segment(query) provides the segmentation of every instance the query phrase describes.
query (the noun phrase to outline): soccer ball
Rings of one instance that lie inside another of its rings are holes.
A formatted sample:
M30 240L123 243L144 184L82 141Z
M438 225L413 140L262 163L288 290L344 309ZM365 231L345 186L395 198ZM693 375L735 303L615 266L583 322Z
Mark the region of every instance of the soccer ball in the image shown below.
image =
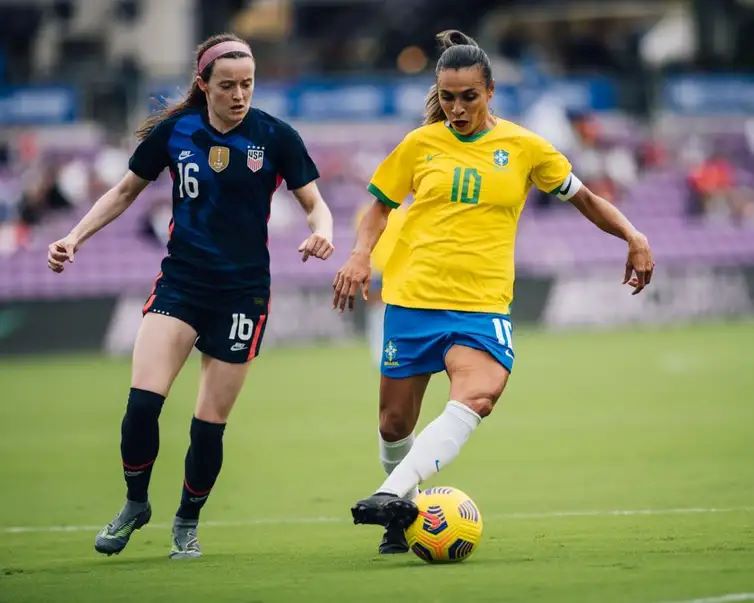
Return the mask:
M406 536L409 546L417 556L430 563L463 561L478 547L482 535L483 523L481 515L475 503L463 491L450 487L432 487L419 493L414 500L419 510L418 518L406 529Z

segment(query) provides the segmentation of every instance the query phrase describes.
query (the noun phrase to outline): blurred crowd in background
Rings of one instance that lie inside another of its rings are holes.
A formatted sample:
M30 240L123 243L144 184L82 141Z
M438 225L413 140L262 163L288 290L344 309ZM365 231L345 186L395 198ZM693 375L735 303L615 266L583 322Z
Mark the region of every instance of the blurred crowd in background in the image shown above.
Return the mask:
M258 63L255 104L293 122L303 132L322 173L321 187L347 237L351 237L353 216L366 199L364 185L381 157L411 128L421 123L422 95L432 80L436 53L434 33L450 27L472 34L491 57L499 97L498 112L547 137L572 160L576 174L592 189L634 216L658 220L657 229L677 228L681 218L693 228L718 225L740 229L754 240L754 99L754 27L754 2L748 0L558 1L469 0L462 5L444 0L22 0L0 0L0 90L0 107L6 115L0 122L0 255L43 247L50 232L62 229L123 176L134 141L133 129L152 107L178 97L191 79L194 45L217 31L232 30L250 41ZM135 240L148 246L164 243L170 211L169 183L163 178L140 203L130 228ZM537 216L561 213L558 201L534 191L529 202ZM287 229L285 201L274 207L272 228ZM372 92L393 95L383 104ZM412 105L413 111L401 111L400 103Z

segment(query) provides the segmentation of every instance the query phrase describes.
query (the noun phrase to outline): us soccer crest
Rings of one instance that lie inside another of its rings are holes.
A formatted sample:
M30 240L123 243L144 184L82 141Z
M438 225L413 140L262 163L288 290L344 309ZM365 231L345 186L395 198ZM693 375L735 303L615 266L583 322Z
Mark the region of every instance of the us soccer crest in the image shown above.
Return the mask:
M501 168L507 166L509 161L509 154L506 150L499 149L493 152L493 159L496 166Z
M208 159L208 163L211 168L214 171L218 173L223 171L229 165L230 149L224 146L212 146L209 150Z
M247 166L252 172L256 172L260 170L263 166L264 156L264 147L250 147L247 151Z

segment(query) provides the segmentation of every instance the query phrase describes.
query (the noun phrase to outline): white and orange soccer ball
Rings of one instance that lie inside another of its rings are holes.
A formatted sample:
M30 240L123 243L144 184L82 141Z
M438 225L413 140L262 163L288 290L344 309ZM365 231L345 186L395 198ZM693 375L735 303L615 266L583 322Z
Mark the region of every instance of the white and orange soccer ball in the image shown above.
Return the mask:
M419 510L418 518L406 529L406 536L410 549L423 560L432 563L453 562L465 560L478 548L483 528L481 513L472 499L460 490L450 487L432 487L421 492L414 500Z

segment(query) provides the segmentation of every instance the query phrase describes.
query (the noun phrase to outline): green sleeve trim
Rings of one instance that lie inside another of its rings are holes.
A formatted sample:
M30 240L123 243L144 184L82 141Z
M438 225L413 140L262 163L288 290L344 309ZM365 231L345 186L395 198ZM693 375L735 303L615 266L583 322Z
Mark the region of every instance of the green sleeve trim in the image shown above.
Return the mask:
M400 204L393 201L382 192L377 186L372 183L370 183L367 188L368 192L375 196L378 200L386 205L393 209L399 208Z
M555 195L562 194L567 194L572 186L572 172L570 172L565 178L561 184L550 192L549 194ZM563 191L563 186L568 183L568 186Z

